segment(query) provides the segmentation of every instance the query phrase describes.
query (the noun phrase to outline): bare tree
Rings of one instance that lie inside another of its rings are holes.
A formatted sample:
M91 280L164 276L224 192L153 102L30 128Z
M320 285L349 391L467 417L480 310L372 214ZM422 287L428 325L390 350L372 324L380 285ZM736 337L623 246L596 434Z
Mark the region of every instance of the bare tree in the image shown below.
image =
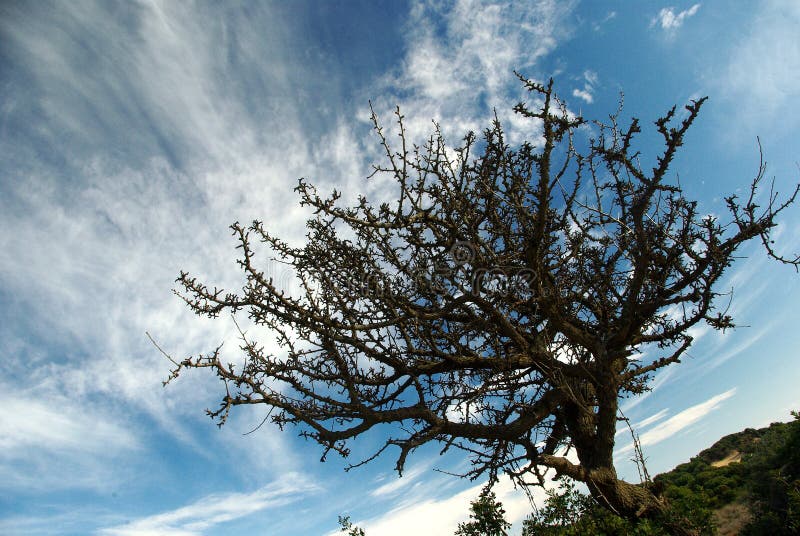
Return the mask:
M373 205L363 196L356 206L342 208L338 191L326 198L302 178L296 188L302 204L315 210L304 247L291 247L259 223L232 225L246 282L238 293L212 288L183 272L178 279L180 295L196 314L211 316L245 310L254 323L272 329L283 352L275 356L242 332L243 365L225 363L219 350L179 362L173 377L190 368L211 368L226 386L220 409L208 413L223 425L233 405L262 404L275 410L270 419L282 428L290 423L325 449L347 457L349 441L383 424L387 441L368 461L395 446L399 473L413 449L430 442L467 452L472 462L469 478L506 472L522 485L541 485L545 468L584 483L598 502L629 519L663 514L667 505L649 489L618 479L613 456L620 398L646 391L650 373L678 361L693 341L688 329L703 321L717 330L733 327L732 318L718 307L718 284L741 244L760 238L768 255L797 268L798 259L778 256L769 237L777 216L795 200L797 188L784 201L760 188L766 170L763 160L746 199L728 196L729 222L702 213L669 176L668 169L705 99L690 102L682 119L674 107L654 123L664 145L648 170L633 145L641 126L636 119L623 128L614 114L607 124L594 122L595 137L580 151L574 134L586 121L569 113L549 85L520 78L538 105L517 104L515 110L541 129L541 141L510 146L497 119L480 137L469 133L459 148L448 148L438 128L423 146L410 146L398 109L398 148L391 145L374 113L372 119L386 159L372 174L389 174L397 182L396 202ZM302 291L288 294L267 275L256 256L261 246L295 271ZM564 454L574 448L578 464Z

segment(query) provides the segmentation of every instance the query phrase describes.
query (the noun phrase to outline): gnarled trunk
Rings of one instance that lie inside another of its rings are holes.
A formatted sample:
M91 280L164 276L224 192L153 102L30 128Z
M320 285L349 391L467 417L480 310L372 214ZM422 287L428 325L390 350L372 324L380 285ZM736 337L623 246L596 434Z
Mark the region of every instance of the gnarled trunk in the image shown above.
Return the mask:
M592 469L589 473L588 478L585 482L593 498L603 506L620 516L630 520L647 519L657 520L672 534L683 536L697 536L699 533L688 520L672 511L667 501L662 497L657 496L645 486L635 485L618 478L613 468Z
M632 484L618 478L614 464L613 454L615 442L618 402L615 378L609 375L594 384L591 392L582 400L579 394L571 404L566 404L564 416L572 438L580 464L576 465L563 458L558 459L557 463L550 464L556 471L586 484L592 497L604 507L622 517L633 521L641 519L656 519L673 534L681 536L695 536L699 533L687 519L674 513L665 498L657 496L645 486Z

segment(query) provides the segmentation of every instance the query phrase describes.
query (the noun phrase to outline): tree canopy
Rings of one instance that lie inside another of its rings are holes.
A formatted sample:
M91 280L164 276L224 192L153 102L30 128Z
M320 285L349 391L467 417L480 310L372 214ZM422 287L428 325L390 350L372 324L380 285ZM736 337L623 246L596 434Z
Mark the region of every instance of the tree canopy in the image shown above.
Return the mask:
M612 460L621 398L643 392L653 371L678 362L692 342L690 328L702 322L720 330L734 326L717 285L740 247L752 239L761 240L767 255L797 267L798 260L776 254L770 235L778 215L796 199L797 187L782 201L773 190L761 188L766 169L763 160L745 198L727 197L728 218L705 214L670 174L670 168L706 98L690 102L681 113L674 107L654 123L663 146L648 159L637 147L638 119L622 125L617 114L604 122L590 122L571 113L552 86L521 78L532 102L518 104L514 111L530 120L532 140L511 146L498 119L479 136L469 132L458 147L449 147L438 128L420 147L407 138L402 115L397 111L398 138L393 143L373 112L374 128L386 156L373 173L391 175L397 187L393 202L375 205L362 195L355 206L342 206L340 192L324 195L302 178L296 188L302 205L313 208L305 244L297 248L272 234L261 221L230 226L241 250L242 289L233 292L209 286L187 273L180 273L178 293L195 313L215 317L244 310L254 324L272 329L282 352L274 355L242 332L243 363L231 364L218 350L178 362L173 377L190 368L209 368L225 383L221 407L208 413L222 424L234 406L264 404L277 426L298 425L301 435L320 443L324 452L348 456L350 442L375 427L386 426L386 442L367 461L394 447L401 473L409 453L430 442L465 451L473 462L468 477L506 473L523 485L542 484L546 468L586 484L592 496L608 509L630 519L663 513L664 503L647 488L619 480ZM264 251L293 269L301 290L290 294L265 272ZM581 129L592 139L576 143ZM577 454L577 463L565 455L570 448Z
M511 527L510 523L506 521L504 508L490 489L484 488L478 498L470 503L470 521L459 523L454 536L508 536L507 530Z

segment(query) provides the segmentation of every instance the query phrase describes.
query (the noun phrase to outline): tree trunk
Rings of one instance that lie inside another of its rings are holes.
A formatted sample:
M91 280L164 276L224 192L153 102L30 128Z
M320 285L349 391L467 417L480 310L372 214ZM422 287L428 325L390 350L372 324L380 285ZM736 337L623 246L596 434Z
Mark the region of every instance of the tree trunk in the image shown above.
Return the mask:
M580 464L575 465L563 458L557 461L551 456L549 465L559 473L585 483L594 499L610 511L628 520L649 519L657 520L672 534L683 536L698 536L698 532L687 519L674 513L664 498L657 496L644 486L632 484L618 478L614 465L613 455L617 420L617 388L613 377L605 377L603 382L596 382L593 394L599 401L597 414L592 409L592 405L581 400L565 405L564 415Z
M644 486L637 485L618 479L614 470L610 468L602 468L589 471L588 478L585 482L593 498L603 506L620 516L629 520L648 519L656 520L672 534L680 536L698 536L699 532L685 517L676 515L671 509L665 499L657 496Z

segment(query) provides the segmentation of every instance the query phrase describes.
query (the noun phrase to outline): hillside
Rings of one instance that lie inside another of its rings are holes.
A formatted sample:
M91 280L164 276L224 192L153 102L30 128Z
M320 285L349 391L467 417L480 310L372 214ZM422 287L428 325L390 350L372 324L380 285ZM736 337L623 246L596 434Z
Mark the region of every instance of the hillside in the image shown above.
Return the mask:
M796 418L793 422L772 424L768 427L757 429L750 428L725 436L686 463L654 478L654 483L668 498L700 513L707 510L719 534L726 536L738 534L800 534L800 421Z
M678 518L698 529L699 534L724 536L787 535L800 534L800 414L794 413L795 420L787 423L773 423L769 427L758 429L749 428L722 438L687 462L654 478L651 484L656 494L666 497L672 509L668 525ZM633 522L620 518L601 507L591 498L581 493L570 482L564 482L559 490L551 491L545 505L524 522L523 536L574 536L586 534L613 536L617 535L638 536L670 534L661 520Z

